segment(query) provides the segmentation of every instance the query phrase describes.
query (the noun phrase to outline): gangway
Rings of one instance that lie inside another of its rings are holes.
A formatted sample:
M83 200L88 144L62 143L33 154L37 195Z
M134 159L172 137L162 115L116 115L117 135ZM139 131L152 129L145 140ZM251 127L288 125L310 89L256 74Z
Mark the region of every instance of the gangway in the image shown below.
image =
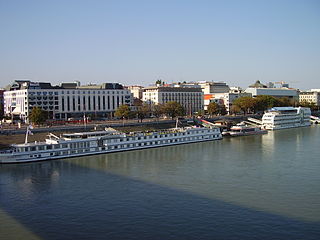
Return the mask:
M262 121L255 118L249 117L248 116L247 121L252 122L259 125L262 125Z
M196 121L203 126L209 128L214 128L221 127L221 125L215 124L211 122L207 121L203 119L197 119Z

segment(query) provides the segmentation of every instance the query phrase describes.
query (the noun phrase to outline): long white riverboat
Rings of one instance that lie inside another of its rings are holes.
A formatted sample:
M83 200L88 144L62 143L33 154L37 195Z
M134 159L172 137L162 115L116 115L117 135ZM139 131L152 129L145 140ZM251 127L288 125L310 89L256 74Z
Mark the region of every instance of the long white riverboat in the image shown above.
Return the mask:
M10 149L0 152L0 163L20 163L65 158L90 155L125 151L165 146L200 142L213 140L217 140L222 138L219 128L193 127L188 127L184 128L176 128L158 131L146 132L136 132L128 134L117 131L109 128L104 131L86 132L68 134L64 134L60 137L53 134L49 134L45 142L37 142L11 145Z
M310 126L311 124L310 120L311 112L310 108L298 107L274 107L269 110L265 113L264 114L262 118L262 124L265 129L270 130L276 130L281 129L301 127Z

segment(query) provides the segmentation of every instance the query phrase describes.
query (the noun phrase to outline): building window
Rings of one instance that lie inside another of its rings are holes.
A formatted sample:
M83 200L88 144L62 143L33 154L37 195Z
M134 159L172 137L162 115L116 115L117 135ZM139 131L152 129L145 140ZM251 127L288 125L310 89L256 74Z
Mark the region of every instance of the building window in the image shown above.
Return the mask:
M70 99L68 95L67 97L67 107L69 113L70 111Z
M62 111L65 111L64 101L64 97L62 97Z

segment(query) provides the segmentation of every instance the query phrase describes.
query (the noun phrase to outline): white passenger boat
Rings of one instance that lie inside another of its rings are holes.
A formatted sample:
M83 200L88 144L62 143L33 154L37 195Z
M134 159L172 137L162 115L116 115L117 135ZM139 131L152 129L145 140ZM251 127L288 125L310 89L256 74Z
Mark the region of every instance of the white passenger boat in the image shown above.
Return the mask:
M28 143L11 145L10 149L0 153L0 163L17 163L47 160L90 155L141 149L181 144L200 142L213 140L217 140L222 138L219 128L191 127L187 127L185 128L176 128L165 130L150 132L138 132L127 134L111 129L106 129L105 131L87 132L67 134L64 134L60 137L53 134L49 134L45 142L40 142Z
M310 120L311 112L310 108L298 107L274 107L269 110L263 115L262 120L262 124L265 129L272 130L291 128L309 126L311 125Z
M267 130L262 129L259 127L250 126L244 125L238 125L231 127L229 132L228 132L230 136L242 136L253 135L266 134L267 132Z

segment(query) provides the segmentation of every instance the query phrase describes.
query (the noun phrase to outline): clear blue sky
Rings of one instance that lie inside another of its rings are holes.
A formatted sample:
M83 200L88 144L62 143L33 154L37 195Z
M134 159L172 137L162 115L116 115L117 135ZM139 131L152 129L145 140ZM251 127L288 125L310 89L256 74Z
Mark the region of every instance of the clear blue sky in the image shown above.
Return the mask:
M120 82L126 84L138 84L147 85L160 78L168 82L175 81L207 80L224 81L231 85L246 87L259 78L262 82L275 81L285 81L300 89L320 88L320 1L311 0L289 1L258 0L246 1L163 0L129 1L120 0L110 1L104 0L68 1L0 0L0 87L8 84L15 79L31 79L35 81L46 81L54 83L77 80L83 83Z

